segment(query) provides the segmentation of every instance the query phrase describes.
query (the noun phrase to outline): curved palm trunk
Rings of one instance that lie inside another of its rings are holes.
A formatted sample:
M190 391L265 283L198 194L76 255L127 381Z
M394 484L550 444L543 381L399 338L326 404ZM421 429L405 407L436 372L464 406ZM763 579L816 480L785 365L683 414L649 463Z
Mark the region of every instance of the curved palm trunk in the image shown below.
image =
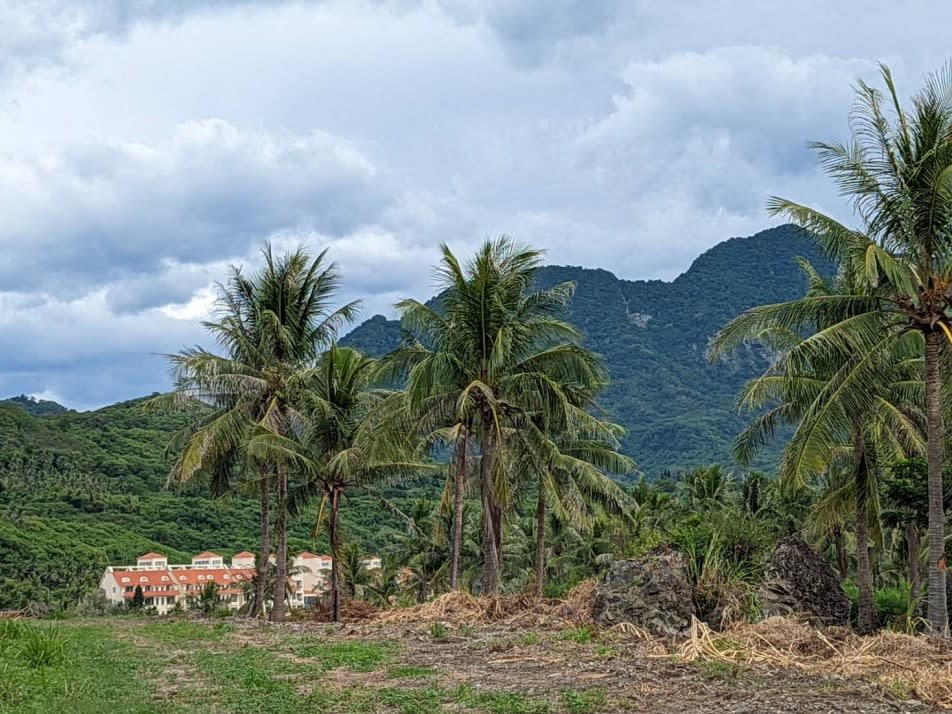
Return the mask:
M545 569L545 517L546 509L545 494L543 478L540 474L538 482L538 491L536 517L536 545L535 568L535 595L540 598L543 596L543 585Z
M495 529L496 520L495 505L492 490L492 459L491 426L488 420L484 417L481 424L480 445L481 449L480 480L482 507L482 521L483 529L482 540L483 558L482 591L484 595L496 595L498 588L498 569L499 563L497 545L499 541Z
M452 542L450 587L453 591L458 590L460 555L461 557L463 523L464 495L465 480L467 465L468 430L463 426L461 433L460 440L457 445L456 469L454 478L453 538Z
M837 560L839 574L841 581L846 580L849 574L849 564L844 535L841 526L835 526L833 532L833 537Z
M277 505L278 511L276 516L275 535L277 542L276 552L275 581L271 618L272 622L283 622L286 614L286 605L285 601L287 586L287 528L288 506L288 483L287 470L283 464L278 466L277 489Z
M256 577L254 601L248 613L251 618L262 617L265 613L266 584L269 576L270 558L270 481L269 477L263 477L260 482L260 545Z
M871 632L875 626L875 617L872 572L869 555L869 513L868 508L869 500L868 463L866 458L864 440L858 427L854 431L854 448L855 474L856 540L857 576L859 592L857 629L864 634Z
M331 490L331 512L329 532L332 562L331 573L331 618L333 622L340 622L341 614L341 594L339 548L339 490L335 486Z
M921 579L919 563L920 546L919 527L915 521L909 521L904 525L907 551L908 569L911 599L915 600L919 598L921 586Z

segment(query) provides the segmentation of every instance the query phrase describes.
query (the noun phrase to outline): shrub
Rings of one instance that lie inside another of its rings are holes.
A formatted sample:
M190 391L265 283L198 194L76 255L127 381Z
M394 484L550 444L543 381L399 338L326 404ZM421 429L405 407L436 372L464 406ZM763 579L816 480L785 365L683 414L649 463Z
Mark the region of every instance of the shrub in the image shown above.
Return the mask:
M53 626L43 627L28 625L22 629L19 652L20 658L30 667L37 668L59 664L64 661L66 653L66 640L58 628Z

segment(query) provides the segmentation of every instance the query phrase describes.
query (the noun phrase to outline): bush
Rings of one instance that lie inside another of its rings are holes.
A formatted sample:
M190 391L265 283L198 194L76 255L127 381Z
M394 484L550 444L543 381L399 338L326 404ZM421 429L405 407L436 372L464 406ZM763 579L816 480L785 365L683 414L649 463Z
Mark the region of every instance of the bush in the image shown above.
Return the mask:
M907 630L913 615L910 594L908 587L890 587L877 590L874 596L874 601L879 620L883 625L894 629Z
M21 629L21 641L18 654L27 665L33 668L37 668L59 664L65 660L66 650L66 640L58 628L53 626L43 627L32 625L27 625Z

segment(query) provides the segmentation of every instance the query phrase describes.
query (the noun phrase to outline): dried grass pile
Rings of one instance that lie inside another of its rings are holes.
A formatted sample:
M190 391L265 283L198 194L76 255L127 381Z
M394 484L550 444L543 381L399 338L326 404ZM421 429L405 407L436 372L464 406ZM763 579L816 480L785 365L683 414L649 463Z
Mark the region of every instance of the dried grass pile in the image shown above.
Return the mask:
M478 597L462 592L446 593L429 602L409 608L400 608L379 613L376 620L390 624L404 624L439 621L463 625L471 625L483 623L501 623L513 626L548 626L566 624L585 624L591 621L592 603L595 585L592 579L577 586L563 599L538 598L528 593L487 597Z
M917 699L942 708L952 708L952 644L946 641L889 632L863 637L846 628L832 628L822 631L803 622L786 618L774 617L755 624L737 625L723 632L715 632L699 620L693 622L689 639L680 647L679 655L686 660L718 660L754 668L791 667L813 673L837 675L874 682L887 694L902 698Z

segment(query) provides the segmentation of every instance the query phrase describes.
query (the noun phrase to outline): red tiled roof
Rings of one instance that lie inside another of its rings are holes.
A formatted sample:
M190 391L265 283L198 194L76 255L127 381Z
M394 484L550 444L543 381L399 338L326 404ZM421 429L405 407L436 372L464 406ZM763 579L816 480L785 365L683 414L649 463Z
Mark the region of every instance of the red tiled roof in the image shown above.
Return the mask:
M233 560L235 558L242 558L255 557L255 554L247 551L243 551L232 556Z
M212 558L220 558L223 557L216 553L208 551L205 551L193 557L193 559Z
M306 551L299 553L299 557L305 559L313 559L319 557L312 553L307 551Z
M154 552L150 552L138 557L136 560L161 558L163 559L167 556Z

